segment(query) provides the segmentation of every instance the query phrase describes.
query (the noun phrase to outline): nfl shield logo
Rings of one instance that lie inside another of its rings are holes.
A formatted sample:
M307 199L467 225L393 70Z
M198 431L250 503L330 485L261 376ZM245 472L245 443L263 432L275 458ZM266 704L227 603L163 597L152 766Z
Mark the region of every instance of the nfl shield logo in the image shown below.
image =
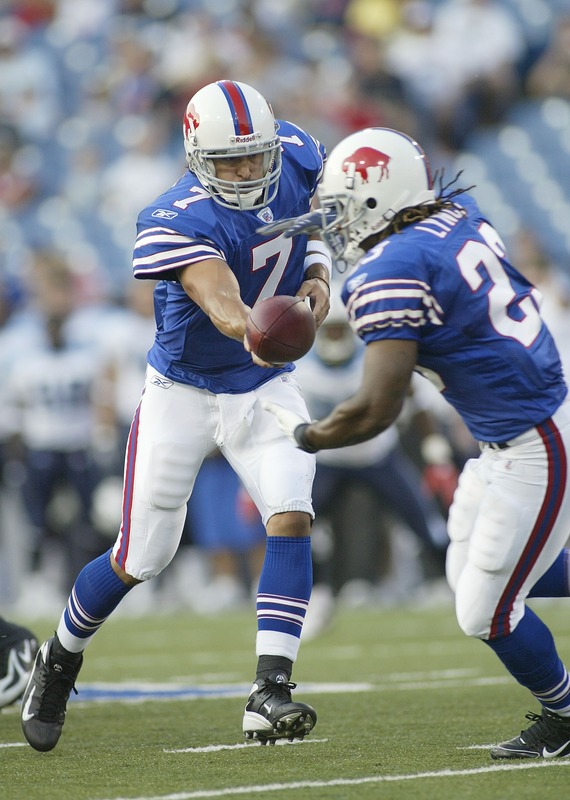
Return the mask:
M266 223L272 222L274 218L272 211L270 208L267 207L259 211L257 215L259 219Z

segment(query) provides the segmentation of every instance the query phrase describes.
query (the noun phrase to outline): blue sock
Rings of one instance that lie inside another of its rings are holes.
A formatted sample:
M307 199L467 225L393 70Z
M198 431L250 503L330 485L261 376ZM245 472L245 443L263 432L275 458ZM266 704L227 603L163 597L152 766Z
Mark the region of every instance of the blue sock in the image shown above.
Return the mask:
M257 601L258 631L271 631L288 634L300 639L302 627L312 588L312 572L311 541L310 537L276 537L267 537L265 558L259 582Z
M564 548L552 565L536 583L529 593L528 597L546 598L561 597L566 597L570 596L570 588L568 584L568 562L570 551Z
M75 653L85 648L87 642L77 642L77 639L86 640L93 636L106 619L132 587L126 585L115 573L110 562L111 550L85 565L77 577L58 629L58 637L63 646ZM69 641L72 636L76 641Z
M570 707L570 681L566 668L559 658L551 632L535 613L527 607L524 616L513 632L506 636L485 642L494 651L514 678L523 686L530 690L542 704L555 711L567 711Z

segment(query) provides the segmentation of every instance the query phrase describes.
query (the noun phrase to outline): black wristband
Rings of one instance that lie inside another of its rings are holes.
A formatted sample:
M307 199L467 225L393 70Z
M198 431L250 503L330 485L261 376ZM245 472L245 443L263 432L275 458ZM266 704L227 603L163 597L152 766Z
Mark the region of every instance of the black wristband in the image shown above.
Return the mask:
M309 427L310 423L303 423L296 426L294 430L294 437L297 444L298 448L308 453L313 454L318 452L318 448L313 447L306 439L305 433L307 428Z

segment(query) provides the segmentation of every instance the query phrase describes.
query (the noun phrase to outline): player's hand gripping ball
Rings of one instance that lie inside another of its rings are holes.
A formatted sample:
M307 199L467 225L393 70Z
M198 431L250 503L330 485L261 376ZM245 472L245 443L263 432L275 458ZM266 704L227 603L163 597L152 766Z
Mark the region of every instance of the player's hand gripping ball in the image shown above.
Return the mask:
M253 352L262 360L272 364L282 364L297 360L306 354L311 348L315 340L316 328L314 317L307 303L302 298L284 295L279 295L259 300L252 309L246 324L246 338Z

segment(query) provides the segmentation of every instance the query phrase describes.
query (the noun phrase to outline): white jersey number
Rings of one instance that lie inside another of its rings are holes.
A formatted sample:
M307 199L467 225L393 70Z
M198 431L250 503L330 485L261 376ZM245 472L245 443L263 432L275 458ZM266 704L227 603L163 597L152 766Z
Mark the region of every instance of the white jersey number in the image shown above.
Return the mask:
M470 240L465 243L456 257L462 276L474 292L484 283L480 268L484 268L493 285L488 294L489 317L492 325L500 335L516 340L526 347L531 346L541 330L542 322L538 311L530 297L526 297L517 304L524 316L517 320L508 315L508 309L516 295L499 257L505 254L504 246L496 231L487 223L483 223L480 228L480 232L485 242Z
M252 253L252 268L254 271L266 267L269 260L277 256L276 262L263 287L256 302L263 299L274 295L284 273L291 254L293 243L293 238L286 239L283 234L273 239L265 241L253 248Z
M178 208L186 209L189 205L198 201L210 199L211 197L210 193L202 187L193 187L189 190L193 195L176 201L172 205Z

